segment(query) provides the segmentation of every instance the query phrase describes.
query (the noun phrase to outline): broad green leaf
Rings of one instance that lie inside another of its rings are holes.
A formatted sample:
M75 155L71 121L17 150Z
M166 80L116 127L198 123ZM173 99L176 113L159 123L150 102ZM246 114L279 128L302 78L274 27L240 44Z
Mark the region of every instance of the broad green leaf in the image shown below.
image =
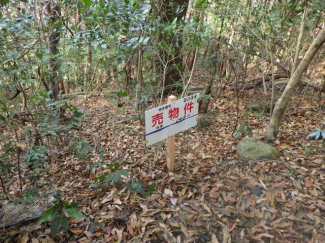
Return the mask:
M0 0L0 7L4 6L8 4L9 4L10 1L8 0Z
M141 195L145 195L146 193L143 187L147 186L143 183L139 181L136 181L138 182L133 183L132 188L133 189L137 192L141 194Z
M51 238L54 238L56 234L59 230L61 226L61 218L62 217L58 216L54 218L52 222L51 229Z
M200 8L208 1L206 0L198 0L198 2L196 8Z
M242 132L237 132L235 136L235 139L238 139L242 136Z
M91 0L84 0L84 3L86 7L90 7L92 3Z
M147 195L150 196L151 196L156 187L156 183L151 183L153 184L150 184L147 191Z
M78 210L74 208L66 208L65 210L67 214L73 218L79 219L83 219L85 216Z
M91 184L90 187L91 189L100 190L98 189L102 189L105 188L101 185L95 184Z
M122 169L118 171L111 175L106 177L105 179L105 183L108 183L113 181L115 183L119 181L122 175L123 176L127 176L128 172L128 169Z
M32 204L34 201L35 200L31 197L26 199L26 204Z
M253 109L253 103L249 103L247 106L248 109L251 110Z
M253 134L252 129L251 127L247 127L247 129L248 135L252 135Z
M142 44L145 45L147 44L150 38L151 37L147 37L143 39Z
M0 121L4 121L2 122L6 123L6 118L2 115L0 115Z
M19 199L15 199L14 204L16 206L20 204L21 204L21 200Z
M61 224L64 230L67 231L69 227L69 223L67 217L64 215L62 215L61 218Z
M125 97L129 94L125 91L119 91L118 93L118 97L121 97L119 98L124 97Z
M105 172L105 173L96 178L95 180L102 182L103 182L108 174L108 172Z
M120 163L125 162L124 161L115 163L109 165L109 168L112 172L115 168L116 169L120 167Z
M58 212L57 213L58 204L55 204L55 205L43 213L43 216L40 218L39 223L47 222L53 220L57 214Z
M64 201L63 204L65 208L69 208L74 207L74 208L78 206L79 204L79 203L72 201Z

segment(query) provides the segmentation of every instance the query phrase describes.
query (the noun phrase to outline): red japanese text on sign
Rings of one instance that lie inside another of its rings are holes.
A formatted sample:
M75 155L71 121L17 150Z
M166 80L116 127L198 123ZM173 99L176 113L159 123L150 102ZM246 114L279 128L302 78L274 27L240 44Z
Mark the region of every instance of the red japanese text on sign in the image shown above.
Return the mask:
M191 101L187 103L186 103L184 107L184 111L185 115L187 112L188 110L190 114L191 112L191 111L194 107L194 103L195 102Z
M156 126L157 122L159 125L163 124L163 113L157 113L157 114L152 116L152 127Z
M179 114L179 109L180 108L176 107L171 109L170 108L168 116L170 120L172 120L176 118L178 118Z
M178 133L186 130L197 125L197 120L199 103L198 102L199 94L195 94L172 102L146 111L145 114L146 140L146 145L149 146L155 143L173 136Z

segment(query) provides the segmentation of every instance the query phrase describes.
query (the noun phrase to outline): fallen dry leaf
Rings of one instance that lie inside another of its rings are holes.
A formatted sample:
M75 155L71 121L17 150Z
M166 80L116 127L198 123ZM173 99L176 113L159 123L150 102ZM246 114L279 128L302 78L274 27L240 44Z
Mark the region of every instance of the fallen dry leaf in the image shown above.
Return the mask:
M18 238L18 243L27 243L29 239L29 237L28 232L25 232L22 236Z
M70 228L69 231L70 231L74 234L80 234L84 232L84 229L76 228Z
M173 192L169 189L166 188L164 191L164 194L170 197L173 197Z
M215 234L212 234L211 241L213 243L219 243L219 242Z
M266 233L262 233L251 237L252 240L259 240L263 238L263 237L270 238L274 238L274 236L270 234Z

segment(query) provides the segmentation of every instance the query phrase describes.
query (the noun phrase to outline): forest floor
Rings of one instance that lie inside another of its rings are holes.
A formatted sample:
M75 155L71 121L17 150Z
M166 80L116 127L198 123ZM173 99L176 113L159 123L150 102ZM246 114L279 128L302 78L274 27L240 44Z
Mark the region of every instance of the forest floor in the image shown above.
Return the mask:
M49 238L50 228L47 223L40 225L35 221L23 226L13 227L1 231L1 240L9 242L194 242L310 242L325 242L325 148L324 141L307 139L308 135L325 120L325 99L313 93L297 95L292 101L281 127L279 138L272 144L282 153L278 159L259 161L246 161L239 159L235 151L235 147L239 140L234 139L234 129L247 119L245 124L254 130L251 136L261 140L270 116L262 112L264 96L261 91L252 90L243 92L239 105L239 114L237 123L237 100L235 91L226 91L216 99L212 99L208 114L200 118L198 126L176 135L176 160L174 173L168 173L166 166L166 146L164 141L146 149L145 143L144 126L139 120L133 101L128 101L121 107L117 106L116 100L94 97L87 102L85 107L81 99L74 102L87 110L82 131L74 131L75 138L84 138L95 149L89 159L79 159L67 151L71 148L63 147L56 151L56 156L52 158L52 165L42 180L44 191L59 191L62 199L75 201L80 203L79 209L84 213L86 219L78 220L69 218L70 228L67 233L61 231L53 240ZM110 183L105 190L90 189L90 185L96 183L95 179L104 173L109 172L108 165L119 161L121 168L129 169L129 174L116 184ZM151 196L142 195L134 190L128 190L124 184L132 184L138 181L148 184L156 183L156 187ZM18 188L17 177L13 177L11 186ZM251 111L246 107L250 103L254 103L256 110ZM27 188L29 182L25 180Z

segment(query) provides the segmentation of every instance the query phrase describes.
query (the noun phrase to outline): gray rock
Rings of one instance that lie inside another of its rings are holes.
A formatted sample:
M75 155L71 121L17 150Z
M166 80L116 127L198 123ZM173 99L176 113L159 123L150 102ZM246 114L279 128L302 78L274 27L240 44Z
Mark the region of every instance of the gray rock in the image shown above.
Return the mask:
M236 147L236 151L239 156L241 159L254 160L258 160L275 158L279 156L280 155L279 151L275 148L265 143L252 138L246 138L241 141L240 141Z

